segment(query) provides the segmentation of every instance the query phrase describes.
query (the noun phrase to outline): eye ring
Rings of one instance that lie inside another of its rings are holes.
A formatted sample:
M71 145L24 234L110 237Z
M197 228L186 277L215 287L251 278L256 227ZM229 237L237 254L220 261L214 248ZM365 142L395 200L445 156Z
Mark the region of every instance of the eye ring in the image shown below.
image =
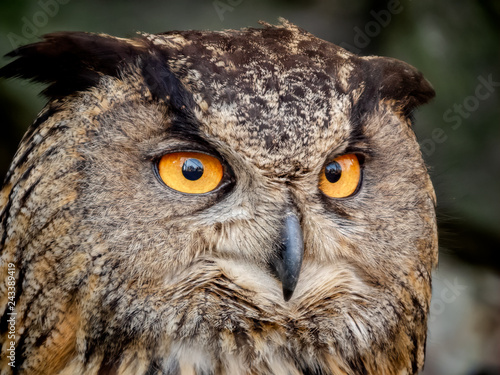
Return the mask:
M337 199L347 198L355 195L359 191L362 180L362 171L360 159L356 154L345 154L337 157L325 165L322 169L319 180L319 188L327 197Z
M155 173L162 183L173 190L184 194L197 195L211 193L226 185L223 180L226 175L226 171L222 163L217 157L201 152L181 152L173 152L162 155L155 163Z

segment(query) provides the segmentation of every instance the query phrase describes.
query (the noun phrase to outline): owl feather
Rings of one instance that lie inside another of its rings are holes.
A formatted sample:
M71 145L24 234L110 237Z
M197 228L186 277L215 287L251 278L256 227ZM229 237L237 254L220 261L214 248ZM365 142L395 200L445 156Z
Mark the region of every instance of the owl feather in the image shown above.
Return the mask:
M1 374L272 375L417 374L424 365L427 318L431 295L431 272L437 261L435 195L413 131L412 111L435 96L433 88L414 67L393 58L355 55L283 20L280 25L221 31L174 31L161 34L142 34L130 39L80 32L52 33L7 55L14 60L0 70L0 76L25 78L48 85L44 93L50 100L24 136L8 172L0 196L0 225L1 275L0 294ZM208 173L213 163L220 172L216 186L198 194L183 190L177 179L188 186ZM359 168L351 172L345 159Z

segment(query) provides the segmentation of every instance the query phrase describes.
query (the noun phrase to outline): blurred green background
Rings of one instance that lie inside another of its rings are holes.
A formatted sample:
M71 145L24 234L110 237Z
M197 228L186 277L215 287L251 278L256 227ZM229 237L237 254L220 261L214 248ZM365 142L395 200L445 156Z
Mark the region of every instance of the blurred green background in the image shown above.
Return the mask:
M500 2L495 0L465 1L433 1L389 0L385 1L321 0L268 1L260 0L125 1L81 0L3 0L0 4L0 56L22 44L36 41L44 33L65 30L78 30L108 33L119 36L133 36L138 30L152 33L178 29L218 29L257 26L258 19L277 24L278 17L283 17L318 36L363 55L377 54L400 58L419 68L434 86L437 93L436 99L416 114L416 131L438 195L440 231L440 265L434 276L434 292L431 310L425 374L453 375L466 374L500 374L500 46ZM18 80L2 81L0 85L0 175L2 179L23 134L45 103L45 99L37 95L43 87ZM9 60L3 59L0 66Z

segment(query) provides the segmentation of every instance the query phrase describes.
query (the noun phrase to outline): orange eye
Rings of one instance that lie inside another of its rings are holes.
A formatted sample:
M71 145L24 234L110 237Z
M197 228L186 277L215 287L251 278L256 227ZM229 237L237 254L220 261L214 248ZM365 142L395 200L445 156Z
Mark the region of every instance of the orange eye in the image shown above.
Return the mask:
M338 157L324 167L320 177L319 188L323 193L332 198L343 198L354 194L360 182L361 176L361 170L358 158L355 154L347 154Z
M172 189L185 193L194 194L201 194L209 192L215 189L219 184L223 176L223 167L217 158L202 153L192 152L176 152L162 156L158 165L158 172L163 182Z

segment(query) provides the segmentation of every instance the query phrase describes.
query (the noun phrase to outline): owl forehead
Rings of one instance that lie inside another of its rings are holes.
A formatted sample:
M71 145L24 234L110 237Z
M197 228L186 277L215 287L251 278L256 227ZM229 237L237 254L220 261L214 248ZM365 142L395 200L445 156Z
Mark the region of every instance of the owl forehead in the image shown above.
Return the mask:
M314 168L308 164L309 160L318 160L318 155L337 146L349 137L350 123L343 109L347 101L345 96L341 97L330 87L323 88L324 92L318 92L312 85L302 84L300 80L291 72L274 79L276 84L275 88L258 90L266 87L266 80L270 77L266 73L254 75L251 79L255 84L254 88L242 89L221 85L221 95L214 96L209 104L200 96L200 107L206 109L199 112L198 117L201 130L210 137L223 142L241 153L245 154L263 168L278 167L282 169L287 167L282 162L287 161L290 167L300 164L304 168Z
M299 29L260 29L246 31L166 35L155 43L164 45L169 51L169 65L192 94L197 107L195 111L202 132L209 137L227 144L233 149L246 154L255 162L266 168L273 167L285 168L283 161L288 161L290 166L300 164L305 168L313 168L307 164L309 159L317 160L317 154L327 152L348 138L350 131L349 113L352 101L349 91L349 79L354 69L354 61L348 53L334 45L319 39ZM307 158L312 154L315 158Z

